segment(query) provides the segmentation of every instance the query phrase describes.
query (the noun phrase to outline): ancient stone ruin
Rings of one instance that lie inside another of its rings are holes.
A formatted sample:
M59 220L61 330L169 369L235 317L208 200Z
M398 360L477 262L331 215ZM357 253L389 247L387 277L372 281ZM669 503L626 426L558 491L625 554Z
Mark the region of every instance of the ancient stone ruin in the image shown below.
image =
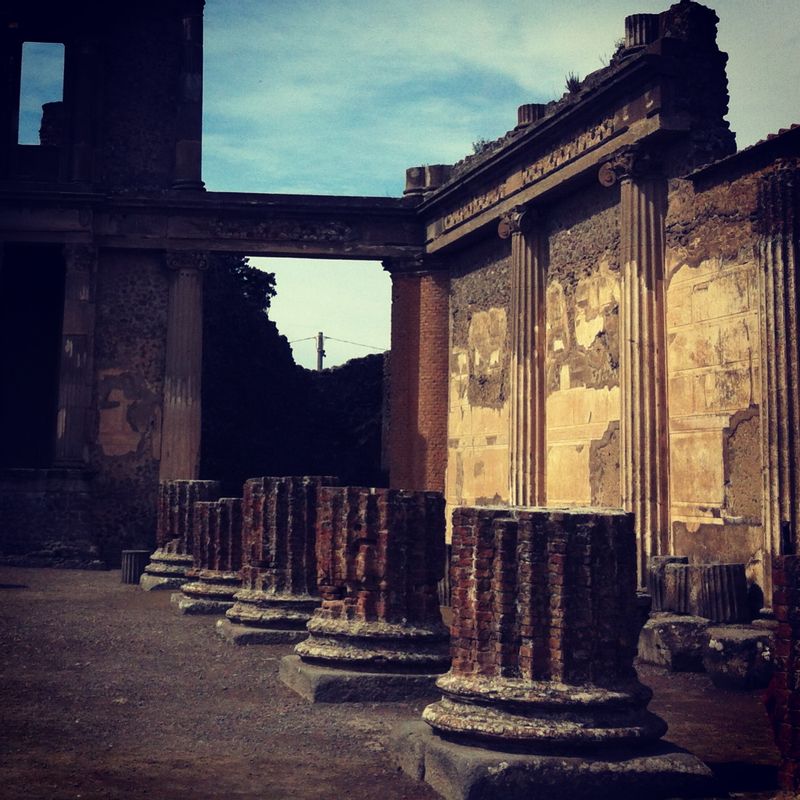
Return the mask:
M652 693L638 681L633 666L639 625L636 612L636 558L634 520L630 514L599 509L558 510L466 507L455 510L453 522L451 669L436 682L444 697L423 710L424 725L411 726L398 739L401 766L449 798L544 798L561 789L571 797L647 797L700 796L711 789L710 771L690 754L659 742L667 724L646 709Z
M322 487L319 491L316 549L317 588L323 601L307 624L309 638L297 645L294 656L286 656L281 663L281 678L295 691L313 701L388 700L411 697L430 690L435 674L443 671L449 664L447 631L442 622L436 587L444 572L444 498L438 493L347 487Z
M193 568L195 547L195 529L194 502L216 500L220 493L220 484L216 481L186 480L170 480L160 482L158 490L156 540L156 547L139 583L144 590L163 589L175 589L187 582L187 571Z
M321 601L317 589L316 533L321 486L337 484L336 477L266 477L249 479L244 486L241 585L234 596L235 604L226 611L226 618L217 622L217 633L236 644L273 643L296 641L306 637L306 624Z

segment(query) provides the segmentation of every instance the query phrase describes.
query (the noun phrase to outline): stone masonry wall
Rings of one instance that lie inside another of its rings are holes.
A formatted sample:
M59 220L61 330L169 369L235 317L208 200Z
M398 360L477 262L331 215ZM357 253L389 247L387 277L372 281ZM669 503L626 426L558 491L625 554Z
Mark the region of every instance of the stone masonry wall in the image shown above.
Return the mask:
M696 185L684 180L671 181L667 221L666 294L672 538L672 552L699 561L744 562L748 567L748 577L763 586L763 554L760 431L760 348L758 271L754 247L756 239L751 216L756 208L757 174L750 173Z
M510 298L509 243L495 237L476 245L455 258L452 264L450 306L451 326L450 378L448 420L448 460L446 490L448 508L464 505L508 502L508 447L510 392L509 316Z

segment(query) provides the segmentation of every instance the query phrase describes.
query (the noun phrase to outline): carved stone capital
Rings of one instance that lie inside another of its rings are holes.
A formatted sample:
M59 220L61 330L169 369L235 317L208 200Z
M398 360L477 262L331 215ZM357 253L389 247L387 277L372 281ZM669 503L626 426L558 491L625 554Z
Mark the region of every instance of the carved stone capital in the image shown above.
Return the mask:
M63 256L68 271L76 270L89 272L93 271L96 265L97 257L97 247L91 244L65 244L63 247Z
M498 234L501 239L506 239L516 233L527 233L538 218L538 212L534 209L523 206L516 206L508 212L502 215L498 224Z
M650 149L638 144L634 144L621 149L615 153L604 163L599 167L598 178L600 184L608 188L620 181L655 176L660 172L660 162Z
M165 262L168 269L172 271L191 270L205 271L208 267L208 255L206 252L194 251L167 251L165 254Z
M444 269L445 265L441 259L424 253L418 253L413 255L394 257L382 261L383 268L392 275L406 275L428 273L438 271Z

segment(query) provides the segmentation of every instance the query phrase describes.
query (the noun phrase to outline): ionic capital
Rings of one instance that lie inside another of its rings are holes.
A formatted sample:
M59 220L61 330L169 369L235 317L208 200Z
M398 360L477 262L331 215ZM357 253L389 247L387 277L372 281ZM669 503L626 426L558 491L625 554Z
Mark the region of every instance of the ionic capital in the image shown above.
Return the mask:
M208 267L208 253L199 251L167 251L165 254L165 262L168 269L172 271L194 270L201 271L205 271Z
M527 233L538 218L538 212L534 209L524 206L515 206L509 211L502 215L498 224L498 234L501 239L506 239L516 233Z
M634 144L623 148L612 155L598 170L598 179L601 184L608 188L621 181L649 177L654 177L660 173L661 164L651 149L639 144Z

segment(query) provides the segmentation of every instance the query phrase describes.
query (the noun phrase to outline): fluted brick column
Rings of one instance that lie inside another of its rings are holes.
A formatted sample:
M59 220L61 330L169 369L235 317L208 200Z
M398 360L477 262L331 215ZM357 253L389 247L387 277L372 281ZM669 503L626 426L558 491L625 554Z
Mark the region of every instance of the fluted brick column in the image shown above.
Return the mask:
M800 253L798 225L800 202L800 171L795 161L780 163L776 169L763 177L759 189L759 244L758 249L760 312L761 376L761 447L762 455L765 603L771 605L771 557L800 552L800 378L800 288L798 284Z
M622 151L600 168L600 182L608 186L620 181L620 231L622 286L620 306L620 384L621 388L620 453L621 492L623 508L634 513L636 522L639 582L645 584L649 557L669 553L669 456L666 393L666 361L664 287L665 222L667 190L666 182L648 152L639 147L630 147Z
M97 254L96 247L89 245L66 245L64 249L65 267L65 293L62 329L58 406L54 465L64 467L84 467L88 459L88 441L90 417L92 406L95 293Z
M201 190L205 187L201 177L202 154L203 49L203 14L204 0L181 0L182 10L182 35L181 68L177 113L175 162L173 188Z
M235 605L226 612L227 619L218 621L217 630L224 638L237 644L272 643L300 640L307 635L306 624L321 601L317 591L317 564L315 551L318 495L321 485L336 485L336 477L302 476L298 477L266 477L249 479L244 486L243 509L243 559L241 587L235 596Z
M150 561L140 581L140 585L144 590L177 588L187 581L186 572L193 567L195 524L193 506L195 502L218 499L221 485L216 481L172 480L159 482L157 501L156 551L151 555Z
M392 276L392 321L391 326L389 464L390 486L403 489L443 491L447 458L447 407L449 348L449 274L429 258L395 259L383 263Z
M199 472L201 424L202 330L203 272L207 265L206 254L195 252L167 252L166 261L171 273L171 280L169 292L160 474L160 480L195 479Z
M638 682L633 667L638 631L635 607L636 570L633 517L619 512L560 511L457 508L454 513L452 573L453 577L452 669L436 682L445 698L426 708L422 717L438 732L503 743L518 742L552 747L643 742L661 737L667 726L645 709L652 693Z
M211 501L198 501L193 504L194 545L193 550L193 568L186 573L190 580L181 587L180 594L173 596L174 604L181 613L223 614L234 605L234 596L240 587L241 579L242 535L242 499L229 497Z
M516 208L501 219L498 229L500 238L511 238L511 404L509 442L509 483L511 504L521 506L543 505L545 501L545 472L546 460L545 437L545 284L548 243L534 211Z

